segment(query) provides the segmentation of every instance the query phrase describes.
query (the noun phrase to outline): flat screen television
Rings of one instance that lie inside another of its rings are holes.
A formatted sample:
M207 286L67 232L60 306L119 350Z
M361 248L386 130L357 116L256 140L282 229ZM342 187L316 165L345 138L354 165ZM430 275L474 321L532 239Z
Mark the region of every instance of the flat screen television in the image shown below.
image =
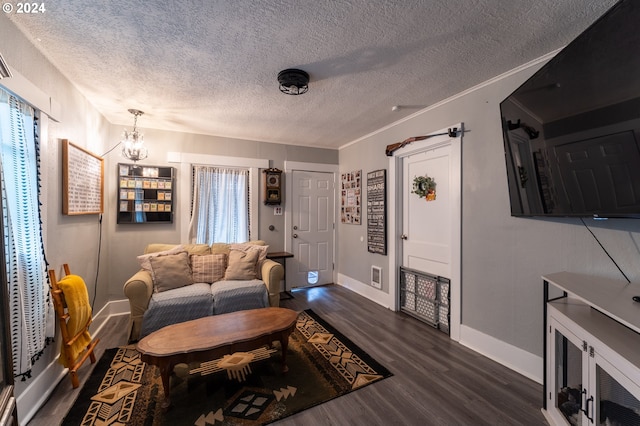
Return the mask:
M618 217L640 217L640 0L622 0L555 56L500 104L508 182L512 216L569 216L603 218Z

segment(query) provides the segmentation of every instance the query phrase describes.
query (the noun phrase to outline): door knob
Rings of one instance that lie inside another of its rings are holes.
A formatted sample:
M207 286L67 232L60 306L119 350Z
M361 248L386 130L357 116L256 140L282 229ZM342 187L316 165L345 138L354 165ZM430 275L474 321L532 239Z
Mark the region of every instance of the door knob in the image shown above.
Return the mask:
M403 234L399 237L403 240L407 240L408 238L409 237L405 234Z
M293 227L293 230L297 230L298 228L295 224Z
M298 235L294 233L293 236L293 238L297 238L298 236Z

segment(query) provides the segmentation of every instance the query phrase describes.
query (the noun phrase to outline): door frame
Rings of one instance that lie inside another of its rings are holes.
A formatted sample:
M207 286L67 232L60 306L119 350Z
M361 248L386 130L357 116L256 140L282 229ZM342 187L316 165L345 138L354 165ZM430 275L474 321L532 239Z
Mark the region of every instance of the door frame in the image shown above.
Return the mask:
M312 163L291 161L284 161L285 184L284 219L284 243L285 251L292 253L292 205L292 190L291 179L287 179L287 174L290 178L292 172L299 171L333 173L333 190L334 208L333 221L334 225L333 230L333 245L332 249L333 257L331 260L334 266L332 270L332 280L335 284L337 276L335 266L335 260L337 257L337 227L335 226L338 215L338 207L336 191L336 184L339 171L339 165L333 164Z
M389 157L389 188L403 188L402 182L403 162L405 157L442 146L451 145L450 187L457 190L451 194L452 211L451 248L451 267L450 286L450 294L457 296L450 301L450 338L455 341L460 341L461 311L461 261L462 197L462 136L464 132L463 123L458 123L430 134L447 133L449 129L457 127L460 133L458 137L450 138L447 134L412 143L396 151L393 156ZM389 295L393 310L398 312L400 307L399 276L398 269L402 262L402 252L399 240L402 230L402 190L395 190L389 196L388 221L388 249L389 261L388 282L395 284L389 286Z

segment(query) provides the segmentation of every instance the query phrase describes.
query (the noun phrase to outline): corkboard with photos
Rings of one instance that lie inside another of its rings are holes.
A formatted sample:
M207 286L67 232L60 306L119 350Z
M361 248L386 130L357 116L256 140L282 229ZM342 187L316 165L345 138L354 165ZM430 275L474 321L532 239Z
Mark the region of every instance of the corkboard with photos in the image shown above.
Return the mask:
M362 173L363 172L360 170L350 172L341 174L341 223L361 225L361 195Z

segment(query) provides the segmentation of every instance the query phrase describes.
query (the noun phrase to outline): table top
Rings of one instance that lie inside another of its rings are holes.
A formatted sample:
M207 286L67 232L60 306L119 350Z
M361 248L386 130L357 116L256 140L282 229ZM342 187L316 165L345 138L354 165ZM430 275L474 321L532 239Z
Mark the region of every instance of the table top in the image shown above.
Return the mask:
M640 283L627 283L620 280L593 276L585 274L565 272L545 274L542 278L574 297L595 308L638 333L640 333L640 303L633 301L633 296L640 296Z
M295 256L291 253L283 251L279 252L273 252L267 253L266 257L270 259L277 258L288 258L293 257Z
M150 334L139 341L137 345L138 351L149 356L162 357L186 353L210 350L235 343L250 341L288 329L294 326L297 320L298 313L290 309L275 307L264 308L240 311L224 314L210 316L167 326Z

